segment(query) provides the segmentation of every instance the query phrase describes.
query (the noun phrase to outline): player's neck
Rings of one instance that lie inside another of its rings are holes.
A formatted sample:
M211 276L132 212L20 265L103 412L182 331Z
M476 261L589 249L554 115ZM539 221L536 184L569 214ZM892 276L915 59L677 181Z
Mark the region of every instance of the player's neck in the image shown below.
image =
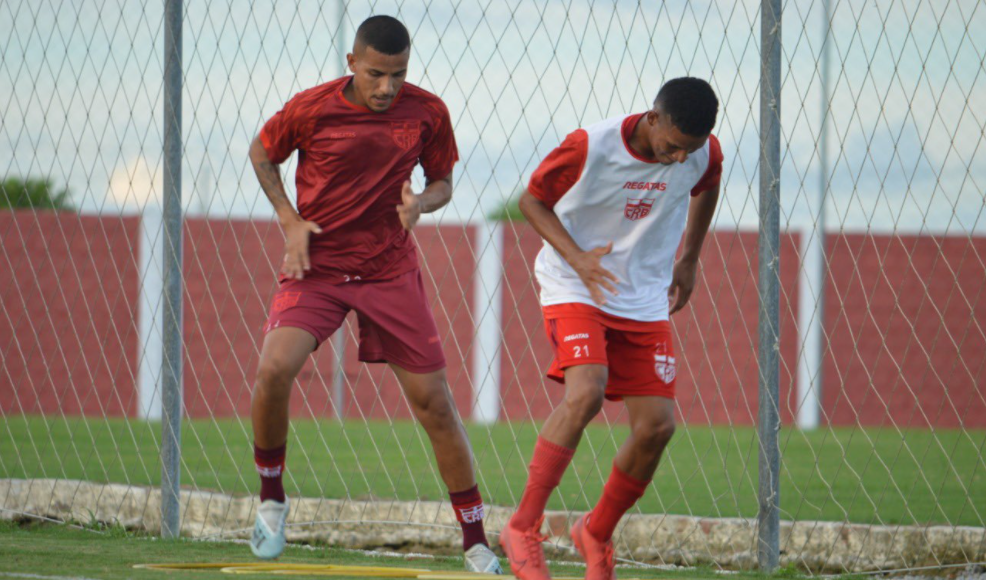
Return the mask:
M342 95L348 102L359 107L368 108L366 100L359 95L356 90L352 79L350 79L343 88Z
M658 160L649 142L646 123L646 116L640 118L631 132L627 144L637 155L649 161L657 162Z

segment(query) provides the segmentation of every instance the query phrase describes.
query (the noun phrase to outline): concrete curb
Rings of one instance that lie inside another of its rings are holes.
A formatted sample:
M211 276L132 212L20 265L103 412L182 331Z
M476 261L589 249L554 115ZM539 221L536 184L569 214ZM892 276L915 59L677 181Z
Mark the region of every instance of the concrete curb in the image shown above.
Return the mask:
M986 528L951 526L891 526L852 524L840 522L784 521L781 527L781 564L827 572L859 572L986 561ZM316 541L347 548L370 549L385 547L454 551L461 540L452 510L443 502L358 501L293 498L287 538L291 541ZM685 565L708 564L743 569L756 567L756 521L743 519L715 519L659 514L637 515L627 518L617 532L616 545L618 556L648 563ZM155 488L65 480L40 479L30 480L4 479L0 481L0 517L13 520L26 515L84 522L95 520L156 533L160 531L160 491ZM219 493L182 490L182 535L194 538L222 537L241 538L249 535L258 502L255 497L233 497ZM551 537L557 557L569 551L568 527L579 514L549 512L545 530ZM487 531L501 530L513 509L493 506L487 510Z

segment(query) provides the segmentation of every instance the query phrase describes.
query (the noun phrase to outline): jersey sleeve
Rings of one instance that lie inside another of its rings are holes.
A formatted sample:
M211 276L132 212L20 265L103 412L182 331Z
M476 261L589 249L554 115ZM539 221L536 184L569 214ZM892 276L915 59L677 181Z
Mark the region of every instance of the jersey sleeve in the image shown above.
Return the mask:
M321 103L320 99L315 98L311 91L305 91L296 95L284 105L285 106L266 122L260 132L260 140L271 162L277 164L284 162L294 150L304 148L305 144L313 129Z
M436 99L434 103L429 103L429 108L433 113L433 127L431 134L422 151L420 161L427 180L434 181L442 179L449 175L459 158L451 120L448 109L441 101Z
M532 175L527 188L528 192L551 209L571 188L579 179L583 170L587 155L588 135L584 130L579 129L569 134L561 144L547 155Z
M706 170L700 179L691 191L691 195L695 196L705 191L714 189L720 185L722 172L722 164L724 159L719 141L714 135L709 135L709 162Z

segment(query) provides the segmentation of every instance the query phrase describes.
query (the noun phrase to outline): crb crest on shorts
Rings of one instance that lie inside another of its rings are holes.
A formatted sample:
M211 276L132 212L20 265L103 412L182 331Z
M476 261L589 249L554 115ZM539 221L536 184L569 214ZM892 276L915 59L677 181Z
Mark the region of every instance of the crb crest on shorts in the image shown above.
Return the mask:
M676 378L676 372L675 357L661 354L655 354L655 371L658 378L666 384L670 384Z

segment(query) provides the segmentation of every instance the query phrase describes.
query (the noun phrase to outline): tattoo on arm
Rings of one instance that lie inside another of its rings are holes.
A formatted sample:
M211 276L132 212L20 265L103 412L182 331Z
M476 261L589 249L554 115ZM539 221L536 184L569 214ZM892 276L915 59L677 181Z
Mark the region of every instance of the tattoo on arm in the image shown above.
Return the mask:
M259 140L255 140L251 148L250 157L258 180L266 196L272 205L278 217L283 222L286 216L296 215L296 211L287 196L278 166L270 161L265 150Z
M420 196L421 208L422 213L431 213L443 207L448 204L451 198L453 188L452 183L452 173L440 179L426 181L425 189Z
M268 198L277 212L287 207L291 207L291 203L287 197L278 167L268 160L264 160L254 164L255 171L262 188Z

